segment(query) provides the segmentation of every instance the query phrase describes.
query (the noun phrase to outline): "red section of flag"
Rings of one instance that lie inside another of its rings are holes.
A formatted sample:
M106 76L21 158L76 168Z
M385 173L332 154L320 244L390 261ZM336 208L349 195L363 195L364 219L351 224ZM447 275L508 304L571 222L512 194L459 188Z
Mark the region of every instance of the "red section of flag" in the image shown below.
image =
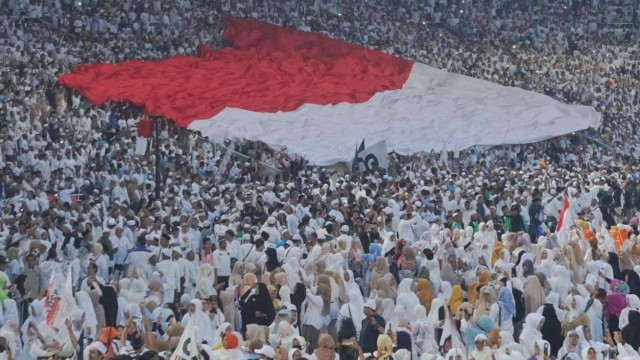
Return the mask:
M228 107L268 113L294 110L304 104L329 105L343 102L356 103L366 102L377 92L400 89L408 78L413 62L316 34L293 30L252 20L227 20L223 39L234 46L228 49L214 50L200 45L197 57L176 56L159 62L143 61L131 61L115 65L102 63L78 66L71 73L60 76L59 83L77 89L85 98L98 105L110 100L128 101L143 107L147 113L162 115L185 127L193 120L210 118Z
M152 136L153 130L153 124L151 119L145 117L141 119L140 120L138 124L138 136L141 137L145 138L149 138Z
M566 215L569 208L569 203L568 198L565 197L560 215L556 228L556 232L559 232L563 227L564 223L566 219Z

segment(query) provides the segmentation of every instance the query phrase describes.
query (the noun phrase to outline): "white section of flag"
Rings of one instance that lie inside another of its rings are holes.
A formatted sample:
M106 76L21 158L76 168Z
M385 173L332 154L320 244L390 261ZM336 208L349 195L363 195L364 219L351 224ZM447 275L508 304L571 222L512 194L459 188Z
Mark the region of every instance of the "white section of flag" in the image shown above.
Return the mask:
M189 127L217 141L238 138L262 141L275 148L286 147L289 152L301 156L318 165L328 165L343 161L350 162L353 157L353 144L364 138L369 142L385 140L389 150L404 154L411 154L422 151L440 150L444 147L449 151L465 149L475 145L493 145L530 143L577 131L600 126L603 117L591 107L563 104L545 95L513 87L507 87L486 81L451 73L416 62L407 81L402 89L377 93L367 102L356 104L342 103L334 105L304 105L291 112L262 113L232 108L228 108L210 119L193 121Z
M177 347L173 353L170 360L186 360L197 359L199 353L197 345L198 343L197 338L195 333L193 317L191 317L180 339Z

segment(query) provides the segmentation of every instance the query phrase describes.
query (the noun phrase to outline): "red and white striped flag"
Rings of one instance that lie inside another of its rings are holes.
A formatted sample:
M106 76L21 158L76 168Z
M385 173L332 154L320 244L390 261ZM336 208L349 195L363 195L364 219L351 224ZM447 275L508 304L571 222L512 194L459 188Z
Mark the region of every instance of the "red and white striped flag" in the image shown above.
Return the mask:
M558 221L556 228L556 233L561 231L561 230L570 226L574 223L574 217L573 217L569 202L569 197L567 196L564 200L563 205Z

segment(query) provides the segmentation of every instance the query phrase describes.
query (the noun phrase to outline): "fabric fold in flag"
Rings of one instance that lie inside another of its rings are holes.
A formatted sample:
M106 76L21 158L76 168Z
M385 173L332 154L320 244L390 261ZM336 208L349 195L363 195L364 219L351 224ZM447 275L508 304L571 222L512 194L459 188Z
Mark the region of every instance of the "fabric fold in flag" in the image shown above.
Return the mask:
M92 103L101 104L109 100L130 102L142 106L148 114L165 116L180 126L196 130L216 141L237 138L256 140L301 156L318 165L329 165L341 161L352 162L354 144L365 138L373 144L385 139L388 150L404 154L441 149L456 151L476 145L495 145L534 142L580 130L599 127L602 116L591 107L566 105L544 95L513 87L506 87L437 69L418 63L316 34L289 29L252 20L227 19L223 40L232 47L216 50L200 45L197 57L178 56L160 61L131 61L115 65L105 64L83 65L60 77L60 83L77 90Z

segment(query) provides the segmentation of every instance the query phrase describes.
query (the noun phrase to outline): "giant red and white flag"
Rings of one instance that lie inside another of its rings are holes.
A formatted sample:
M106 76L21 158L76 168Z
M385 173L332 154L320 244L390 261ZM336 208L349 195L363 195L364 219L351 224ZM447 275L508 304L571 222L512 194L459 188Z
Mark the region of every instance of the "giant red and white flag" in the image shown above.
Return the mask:
M317 34L284 28L252 20L227 19L223 40L232 46L218 51L201 45L196 57L177 56L160 61L130 61L116 65L103 63L79 66L59 78L60 83L77 90L92 103L101 104L109 100L131 102L143 107L147 113L166 116L180 126L196 130L218 141L230 138L260 140L274 147L282 147L319 165L352 160L354 144L365 138L372 144L385 139L388 150L404 154L443 149L456 151L475 145L494 145L532 142L600 125L602 117L591 107L567 105L541 94L459 75Z

